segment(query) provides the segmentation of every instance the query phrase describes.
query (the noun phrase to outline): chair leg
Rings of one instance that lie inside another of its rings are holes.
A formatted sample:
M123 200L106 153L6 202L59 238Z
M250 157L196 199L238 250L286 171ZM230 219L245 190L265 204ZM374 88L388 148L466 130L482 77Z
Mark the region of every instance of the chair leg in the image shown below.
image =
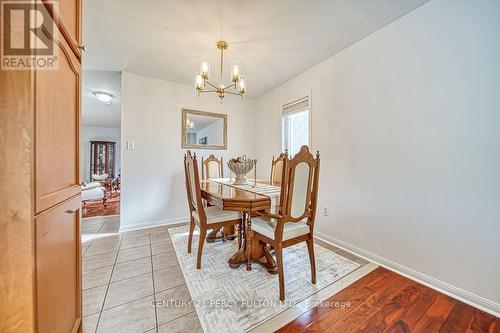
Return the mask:
M203 247L205 240L207 232L206 229L202 228L200 228L199 242L198 246L197 261L197 269L200 269L201 267L201 260Z
M195 228L195 224L191 219L190 222L189 228L188 245L188 253L190 254L192 249L192 245L193 233Z
M309 255L311 270L311 280L312 284L316 284L316 271L315 264L314 245L312 237L311 239L310 239L306 241Z
M285 301L285 287L284 283L283 262L283 255L281 246L279 246L275 248L275 252L277 260L277 264L279 280L279 297L281 301Z

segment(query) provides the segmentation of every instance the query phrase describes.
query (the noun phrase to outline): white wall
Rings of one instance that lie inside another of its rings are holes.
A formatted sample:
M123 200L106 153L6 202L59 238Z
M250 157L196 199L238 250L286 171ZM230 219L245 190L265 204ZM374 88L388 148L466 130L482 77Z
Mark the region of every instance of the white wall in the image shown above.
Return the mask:
M206 136L207 138L207 144L210 145L219 145L223 144L223 131L224 121L221 119L201 129L196 133L196 137L197 139L198 140Z
M202 156L208 157L210 153L223 157L225 161L237 155L243 154L254 155L254 141L255 105L254 100L228 97L221 103L216 95L206 95L198 98L193 87L160 80L131 73L122 72L122 141L124 149L122 153L122 184L121 229L124 230L143 226L188 220L188 209L184 182L183 159L185 150L181 149L181 109L185 108L227 114L228 130L228 149L212 151L208 150L195 150L200 162ZM135 150L125 150L127 140L135 141Z
M312 145L321 152L321 173L318 211L324 206L330 207L330 217L318 214L317 231L330 239L404 266L463 290L465 296L478 296L496 303L491 305L499 312L500 293L500 132L500 1L434 0L257 99L256 117L256 156L261 161L270 161L272 155L280 151L281 105L306 95L312 90ZM259 174L269 174L269 165L260 162Z
M115 177L119 174L121 166L121 149L120 128L89 126L81 126L81 139L80 143L81 145L80 172L82 181L89 180L90 178L90 141L109 141L116 142L116 146Z

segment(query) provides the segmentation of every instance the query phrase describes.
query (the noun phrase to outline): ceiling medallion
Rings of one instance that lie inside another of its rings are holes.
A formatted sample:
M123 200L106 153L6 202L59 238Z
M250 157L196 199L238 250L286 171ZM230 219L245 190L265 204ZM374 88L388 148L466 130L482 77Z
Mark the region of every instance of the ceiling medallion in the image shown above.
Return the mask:
M224 41L217 42L217 47L220 51L220 83L217 85L213 84L209 81L210 71L210 67L209 62L203 61L200 66L200 72L196 73L195 83L195 87L199 97L201 93L217 93L221 101L222 101L226 94L238 95L243 97L246 92L246 79L240 75L240 70L239 65L236 64L231 67L231 79L232 83L229 85L224 84L223 79L223 70L224 52L228 47L228 43ZM207 84L210 88L206 89Z

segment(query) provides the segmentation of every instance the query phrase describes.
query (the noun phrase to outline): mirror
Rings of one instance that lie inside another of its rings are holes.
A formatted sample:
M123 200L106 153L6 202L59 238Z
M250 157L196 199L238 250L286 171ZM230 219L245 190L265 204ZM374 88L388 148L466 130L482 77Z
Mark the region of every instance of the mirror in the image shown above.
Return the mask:
M182 131L182 148L186 149L190 148L195 149L227 149L227 116L228 115L187 109L182 109L182 121L181 125Z

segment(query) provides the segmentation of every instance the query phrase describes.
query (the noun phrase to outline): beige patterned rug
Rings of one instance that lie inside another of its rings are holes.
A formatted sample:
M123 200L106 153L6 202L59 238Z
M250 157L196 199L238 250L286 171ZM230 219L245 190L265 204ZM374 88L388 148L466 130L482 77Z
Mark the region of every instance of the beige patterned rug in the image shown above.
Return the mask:
M295 245L284 250L284 262L286 302L279 302L279 295L278 276L269 274L261 265L254 263L250 272L246 271L244 265L237 269L231 269L227 263L228 258L237 251L237 241L228 242L206 243L203 248L202 267L199 271L195 268L198 239L198 235L195 230L192 253L187 254L188 226L169 229L174 248L181 267L202 327L206 333L217 332L217 333L230 332L234 333L248 331L345 276L361 266L319 245L315 245L317 276L317 284L313 285L310 281L310 269L307 248L305 243Z

